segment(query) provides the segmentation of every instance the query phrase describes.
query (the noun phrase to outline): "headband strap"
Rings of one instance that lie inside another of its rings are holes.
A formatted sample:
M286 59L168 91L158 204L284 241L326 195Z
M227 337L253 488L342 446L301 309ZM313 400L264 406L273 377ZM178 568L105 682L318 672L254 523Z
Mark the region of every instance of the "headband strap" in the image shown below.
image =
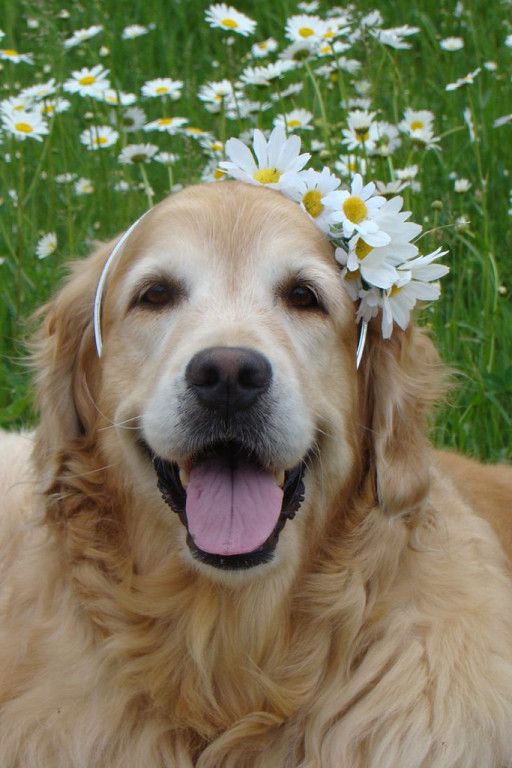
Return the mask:
M141 216L125 231L116 244L108 258L102 270L95 294L93 314L93 323L95 340L98 357L101 357L103 348L101 330L101 304L104 287L109 270L115 258L133 231L146 215L150 212L148 210Z

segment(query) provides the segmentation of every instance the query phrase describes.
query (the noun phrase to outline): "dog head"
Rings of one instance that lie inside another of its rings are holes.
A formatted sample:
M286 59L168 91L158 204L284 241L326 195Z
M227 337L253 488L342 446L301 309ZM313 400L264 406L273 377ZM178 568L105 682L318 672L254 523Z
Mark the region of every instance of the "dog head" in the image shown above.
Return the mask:
M77 266L65 288L48 307L36 350L41 422L36 457L48 489L62 470L64 456L85 450L101 456L105 471L128 498L126 524L132 531L159 530L159 545L209 574L243 571L249 576L279 567L294 571L336 517L343 517L351 503L350 496L364 491L389 515L414 510L424 499L428 480L423 418L429 400L438 392L433 382L435 354L428 339L412 328L384 342L372 327L362 367L356 372L357 328L353 303L343 288L329 241L297 206L279 193L234 182L188 188L157 205L133 231L108 274L102 309L103 354L98 358L93 347L92 308L98 278L113 244L108 244Z

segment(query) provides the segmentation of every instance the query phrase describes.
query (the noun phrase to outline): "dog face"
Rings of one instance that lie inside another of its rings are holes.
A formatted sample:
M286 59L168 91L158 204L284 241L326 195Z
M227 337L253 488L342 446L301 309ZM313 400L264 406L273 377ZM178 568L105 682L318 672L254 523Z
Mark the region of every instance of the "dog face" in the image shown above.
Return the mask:
M421 408L404 400L402 384L410 374L398 379L395 350L407 367L402 343L389 343L384 357L373 341L372 368L367 364L358 378L355 366L357 331L353 304L343 288L330 243L297 205L273 191L232 182L190 188L162 202L138 225L119 254L108 277L102 312L103 355L99 361L94 354L90 316L97 279L111 246L105 247L84 264L49 309L39 357L41 402L44 406L39 453L47 464L53 449L47 445L68 439L72 433L92 441L131 498L130 508L162 519L170 550L211 576L243 571L247 578L279 567L293 572L311 544L325 528L334 497L359 474L366 449L361 434L378 426L381 441L369 466L381 464L380 495L399 498L400 489L389 492L389 474L402 473L397 485L408 482L402 457L419 431L410 425L403 439L405 451L397 451L392 436L396 428L395 405L403 416L414 407L416 425ZM393 364L395 394L383 390L383 377ZM387 408L379 414L373 402L378 383ZM402 496L418 493L416 480ZM393 453L393 460L382 462L383 453Z

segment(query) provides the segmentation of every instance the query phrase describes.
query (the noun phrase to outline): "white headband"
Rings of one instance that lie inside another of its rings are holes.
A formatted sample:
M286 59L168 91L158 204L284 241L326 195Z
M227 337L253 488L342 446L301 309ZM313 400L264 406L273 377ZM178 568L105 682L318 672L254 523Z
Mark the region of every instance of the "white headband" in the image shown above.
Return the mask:
M103 292L107 276L110 268L115 258L121 250L132 232L150 211L148 210L137 219L123 234L115 245L104 266L99 279L95 294L93 314L93 324L96 347L98 357L101 358L103 346L102 342L101 325L101 305ZM367 334L368 321L362 320L361 327L356 354L356 369L358 369L362 358Z

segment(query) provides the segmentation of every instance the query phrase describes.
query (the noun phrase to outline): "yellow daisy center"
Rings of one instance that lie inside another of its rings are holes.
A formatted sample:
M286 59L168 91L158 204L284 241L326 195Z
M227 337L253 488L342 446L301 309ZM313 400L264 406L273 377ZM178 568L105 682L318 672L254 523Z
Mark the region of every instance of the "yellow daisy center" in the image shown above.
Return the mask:
M215 142L211 144L211 149L214 151L222 151L223 147L223 144L220 142Z
M20 122L15 124L15 129L20 132L25 133L32 133L34 129L33 130L33 126L27 123L23 122Z
M364 128L355 128L355 130L356 136L358 141L363 142L369 139L369 132L367 127Z
M16 111L24 111L25 107L25 105L21 104L19 104L14 107L15 112Z
M347 219L353 223L358 224L366 218L368 211L367 207L362 199L357 196L349 196L344 202L342 208Z
M96 82L96 78L90 74L79 79L79 84L84 85L91 85Z
M53 114L55 109L55 106L51 104L48 104L43 107L42 112L46 114Z
M165 118L160 118L158 121L159 125L161 125L163 126L172 124L173 120L173 118L167 117Z
M138 163L143 162L148 159L148 155L144 153L140 153L132 155L131 160L134 163Z
M298 127L299 127L303 124L302 123L300 120L296 119L290 119L292 120L287 120L287 126L291 128Z
M155 89L155 92L159 95L169 92L169 88L166 86L160 86Z
M344 278L345 280L349 280L351 281L356 279L360 276L360 272L358 268L357 270L351 271L347 271L345 274Z
M229 18L226 18L221 21L222 26L226 27L230 29L235 29L239 26L237 22L233 19Z
M254 179L259 182L263 184L277 183L279 181L281 174L276 168L264 168L258 170L254 175Z
M371 246L364 241L361 237L356 243L355 252L357 257L362 260L373 250L373 246Z
M299 28L298 33L301 37L306 38L310 37L310 36L314 35L314 30L308 27L303 27Z
M413 130L418 130L424 128L424 124L422 121L418 120L413 120L415 121L412 121L410 126L412 131Z
M96 143L100 145L104 145L104 144L108 143L108 139L104 136L98 136L96 140Z
M203 129L197 127L191 126L186 129L187 133L192 134L199 134L197 135L204 133Z
M10 56L18 56L19 54L17 50L13 49L5 49L2 51L5 55Z
M318 217L323 210L323 206L321 202L322 193L318 190L310 190L303 196L302 201L308 213L314 218Z
M223 178L225 176L225 172L221 169L220 168L216 168L213 174L213 176L215 180L219 180Z
M265 41L257 44L257 47L261 49L262 50L266 50L267 46L268 48L268 43Z
M401 289L401 287L395 284L392 287L389 294L389 297L392 297L399 293Z

